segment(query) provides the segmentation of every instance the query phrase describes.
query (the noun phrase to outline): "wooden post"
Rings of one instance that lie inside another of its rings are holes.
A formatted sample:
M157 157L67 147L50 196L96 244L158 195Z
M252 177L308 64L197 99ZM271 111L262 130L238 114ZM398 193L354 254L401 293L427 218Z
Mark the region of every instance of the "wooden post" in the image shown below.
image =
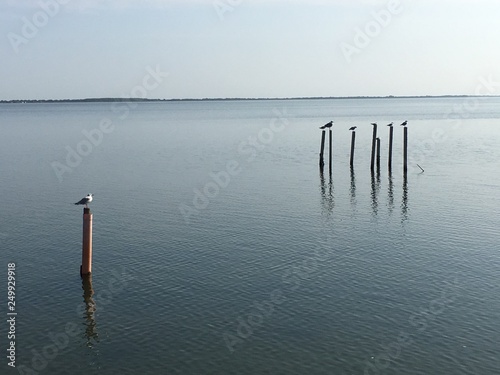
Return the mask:
M390 126L389 129L389 147L388 164L388 168L391 173L392 170L392 163L393 145L393 134L394 130L393 126Z
M320 169L322 169L324 165L324 152L325 134L325 130L322 131L321 145L320 152L320 156L319 163Z
M371 159L371 169L372 173L374 171L375 161L375 151L376 147L377 129L377 125L375 124L374 123L373 128L372 142Z
M83 215L83 226L82 249L82 262L81 266L80 271L81 276L91 274L92 270L92 224L93 216L89 208L84 208Z
M377 137L376 140L376 159L377 169L377 173L380 173L380 138Z
M331 176L332 170L332 131L330 127L329 132L329 170Z
M406 127L404 127L404 137L403 156L403 170L405 176L407 174L407 170L408 152L408 128Z
M350 167L353 168L354 164L354 158L355 144L356 132L354 131L352 131L351 144L350 162Z

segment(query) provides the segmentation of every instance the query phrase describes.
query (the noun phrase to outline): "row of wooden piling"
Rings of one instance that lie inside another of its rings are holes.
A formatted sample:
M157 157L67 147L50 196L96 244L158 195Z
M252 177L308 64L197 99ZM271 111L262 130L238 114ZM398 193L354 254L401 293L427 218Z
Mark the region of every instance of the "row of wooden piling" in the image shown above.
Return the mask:
M380 162L381 146L380 139L377 135L377 124L373 123L371 158L370 168L372 172L375 172L375 166L379 172L380 170ZM408 168L407 166L408 162L408 129L405 125L403 129L403 172L406 176ZM393 126L389 126L389 140L388 163L388 168L391 173L392 171L393 141L394 137L394 130ZM356 131L352 129L350 156L350 167L354 169L355 141L356 143ZM324 167L324 151L326 130L322 130L319 165L322 170ZM332 130L329 128L329 170L332 171Z

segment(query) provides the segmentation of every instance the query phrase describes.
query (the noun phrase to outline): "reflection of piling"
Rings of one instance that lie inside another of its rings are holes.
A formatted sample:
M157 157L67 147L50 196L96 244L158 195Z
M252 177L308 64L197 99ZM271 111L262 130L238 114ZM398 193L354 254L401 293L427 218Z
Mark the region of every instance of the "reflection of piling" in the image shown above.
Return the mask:
M350 188L351 204L357 203L356 202L356 184L355 177L354 168L350 168L350 175L351 181Z
M332 131L330 128L329 133L329 168L330 174L331 176L332 168Z
M407 170L408 152L408 128L406 127L404 127L404 133L403 152L403 171L405 175L407 174Z
M376 146L377 130L377 125L375 124L373 124L372 146L371 155L371 169L372 173L374 171L375 161L375 150Z
M405 173L403 176L403 191L401 208L402 214L402 222L408 220L408 183L407 176Z
M356 132L354 131L352 131L351 144L350 161L350 167L353 168L354 164L354 158L355 144Z
M389 147L388 164L388 168L391 173L392 170L392 163L393 145L393 135L394 129L391 125L389 128Z
M394 186L393 182L392 175L393 174L389 173L388 180L388 195L389 200L388 202L389 210L392 214L392 211L394 207Z
M320 152L319 167L322 169L324 165L324 152L325 134L325 130L322 131L321 145Z
M376 140L376 159L377 169L377 173L380 173L380 138L377 137Z
M92 270L92 224L93 216L89 208L84 208L83 217L83 226L82 249L82 262L80 270L81 276L91 274Z
M93 348L94 342L99 342L99 337L97 332L96 319L95 321L96 304L93 298L94 292L92 284L92 276L93 275L90 274L82 276L82 288L84 292L83 295L85 306L84 316L85 324L85 335L87 339L87 347Z

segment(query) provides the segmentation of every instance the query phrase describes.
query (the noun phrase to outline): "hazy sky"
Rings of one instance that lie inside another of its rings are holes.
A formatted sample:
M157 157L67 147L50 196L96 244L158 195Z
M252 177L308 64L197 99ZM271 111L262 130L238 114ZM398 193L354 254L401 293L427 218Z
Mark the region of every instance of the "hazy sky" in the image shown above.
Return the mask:
M45 99L141 96L153 98L257 97L474 94L481 76L500 81L500 0L490 0L197 0L0 0L0 99Z

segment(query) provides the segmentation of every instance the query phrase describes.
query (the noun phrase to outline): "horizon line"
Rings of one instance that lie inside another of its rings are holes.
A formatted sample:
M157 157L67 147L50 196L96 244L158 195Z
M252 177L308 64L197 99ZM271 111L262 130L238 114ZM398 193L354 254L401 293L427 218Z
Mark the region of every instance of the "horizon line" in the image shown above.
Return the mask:
M164 98L118 98L114 97L96 98L58 99L20 99L0 100L0 103L43 103L66 102L147 102L152 101L156 102L161 101L234 101L267 100L310 100L333 99L388 99L421 98L444 98L453 97L457 98L462 97L476 97L480 98L487 97L500 97L500 95L473 95L461 94L453 95L450 94L446 95L404 95L398 96L394 95L380 96L324 96L302 97L271 97L267 98L263 97L250 97L206 98L172 98L168 99Z

